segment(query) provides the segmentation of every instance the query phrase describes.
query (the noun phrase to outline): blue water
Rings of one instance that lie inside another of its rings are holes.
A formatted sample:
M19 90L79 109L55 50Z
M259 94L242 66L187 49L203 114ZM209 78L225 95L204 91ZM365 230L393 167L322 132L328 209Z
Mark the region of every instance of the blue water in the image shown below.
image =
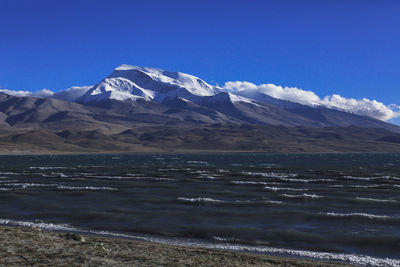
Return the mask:
M0 224L33 225L45 228L94 232L140 238L155 241L235 249L269 253L285 253L293 255L342 260L362 264L396 266L400 261L400 154L203 154L199 155L179 154L35 156L0 156Z

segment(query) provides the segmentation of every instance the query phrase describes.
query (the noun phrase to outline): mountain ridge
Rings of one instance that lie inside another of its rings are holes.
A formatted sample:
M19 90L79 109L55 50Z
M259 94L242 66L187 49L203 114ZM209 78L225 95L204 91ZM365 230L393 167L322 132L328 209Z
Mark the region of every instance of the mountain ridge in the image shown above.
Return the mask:
M122 65L93 87L75 87L69 91L65 91L64 100L61 92L51 97L14 96L0 92L0 152L5 149L9 151L41 150L57 152L63 151L95 153L109 151L220 151L297 152L400 151L400 127L376 119L322 106L310 106L274 98L261 92L253 91L234 93L225 91L191 75L151 68Z

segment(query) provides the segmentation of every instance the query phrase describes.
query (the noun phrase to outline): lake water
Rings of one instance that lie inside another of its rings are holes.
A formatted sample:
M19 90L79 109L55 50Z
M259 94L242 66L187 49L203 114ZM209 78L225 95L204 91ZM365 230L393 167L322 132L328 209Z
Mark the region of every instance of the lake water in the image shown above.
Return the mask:
M49 229L96 233L167 243L229 249L290 256L338 260L365 265L400 266L400 154L202 154L198 155L182 154L141 154L137 155L80 155L58 156L0 156L0 223L8 225L29 225Z

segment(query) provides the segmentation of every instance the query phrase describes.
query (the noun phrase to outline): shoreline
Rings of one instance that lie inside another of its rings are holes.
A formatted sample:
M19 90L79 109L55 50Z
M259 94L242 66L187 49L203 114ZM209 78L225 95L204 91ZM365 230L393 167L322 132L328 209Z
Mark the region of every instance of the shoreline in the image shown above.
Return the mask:
M227 250L165 244L154 242L88 234L80 234L73 232L43 230L35 227L15 226L8 226L0 225L0 264L9 265L40 265L44 264L57 265L71 265L75 266L88 265L106 265L121 266L125 265L138 266L219 266L305 266L354 266L345 263L289 257L260 254Z

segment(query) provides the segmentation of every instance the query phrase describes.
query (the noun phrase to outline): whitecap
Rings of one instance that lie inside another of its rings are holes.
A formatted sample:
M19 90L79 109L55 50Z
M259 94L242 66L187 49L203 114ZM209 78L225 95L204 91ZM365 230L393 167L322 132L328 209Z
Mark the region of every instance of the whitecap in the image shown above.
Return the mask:
M140 177L134 177L128 176L130 177L124 176L92 176L88 175L90 176L86 176L87 178L102 179L113 179L117 180L128 179L135 179Z
M42 187L53 187L59 185L57 184L44 184L28 183L8 183L3 185L7 186L21 188L25 188Z
M385 219L396 218L385 215L377 215L365 213L342 213L329 212L325 213L320 213L322 214L335 217L360 217L372 219Z
M7 188L0 188L0 191L9 191L13 189Z
M282 183L268 182L250 181L245 181L237 180L235 181L231 181L232 184L236 184L253 185L267 185L276 184L280 184Z
M371 185L352 185L349 187L358 188L378 188L384 185L373 184Z
M378 188L384 186L384 185L373 184L369 185L343 185L337 184L339 185L330 185L327 187L336 188Z
M50 230L72 231L79 231L79 229L73 227L66 224L60 224L46 223L39 221L34 222L26 221L22 221L7 219L1 219L0 217L0 224L5 225L23 226L26 227L36 227L41 229Z
M308 191L308 189L302 189L292 188L288 188L272 187L267 186L265 187L264 188L264 189L273 191L277 192L275 191Z
M33 169L46 170L51 170L66 169L77 169L73 167L57 167L41 166L32 166L34 167L29 167L29 169Z
M206 202L204 203L211 202L223 202L225 201L209 198L203 197L193 198L189 198L179 197L178 200L185 202L195 203L196 202Z
M268 200L266 201L264 201L264 203L271 204L286 204L282 201Z
M400 180L400 178L399 177L389 176L385 176L369 177L365 177L347 176L343 176L342 178L350 180L360 180L364 181L379 180Z
M298 175L294 173L280 173L270 172L266 173L262 172L243 172L241 173L246 175L253 176L259 176L275 178L286 178L295 177Z
M160 181L176 181L176 179L169 178L157 177L134 177L130 179L142 180L141 179L147 180Z
M394 203L398 202L398 201L391 199L380 199L370 198L356 197L356 199L362 201L377 202L381 202Z
M282 194L280 195L285 197L292 198L321 198L324 197L319 195L313 194L308 194L294 195L286 194Z
M299 182L304 183L321 182L329 182L336 181L333 179L305 179L289 178L280 178L280 180L290 182Z
M63 173L58 173L52 172L51 175L55 175L61 177L62 178L66 178L70 177L70 176Z
M196 178L207 179L211 180L218 179L214 176L209 174L203 173L202 174L201 173L199 177Z
M108 187L99 187L85 186L81 187L69 186L63 186L61 185L57 187L57 189L64 190L117 190L116 188Z

